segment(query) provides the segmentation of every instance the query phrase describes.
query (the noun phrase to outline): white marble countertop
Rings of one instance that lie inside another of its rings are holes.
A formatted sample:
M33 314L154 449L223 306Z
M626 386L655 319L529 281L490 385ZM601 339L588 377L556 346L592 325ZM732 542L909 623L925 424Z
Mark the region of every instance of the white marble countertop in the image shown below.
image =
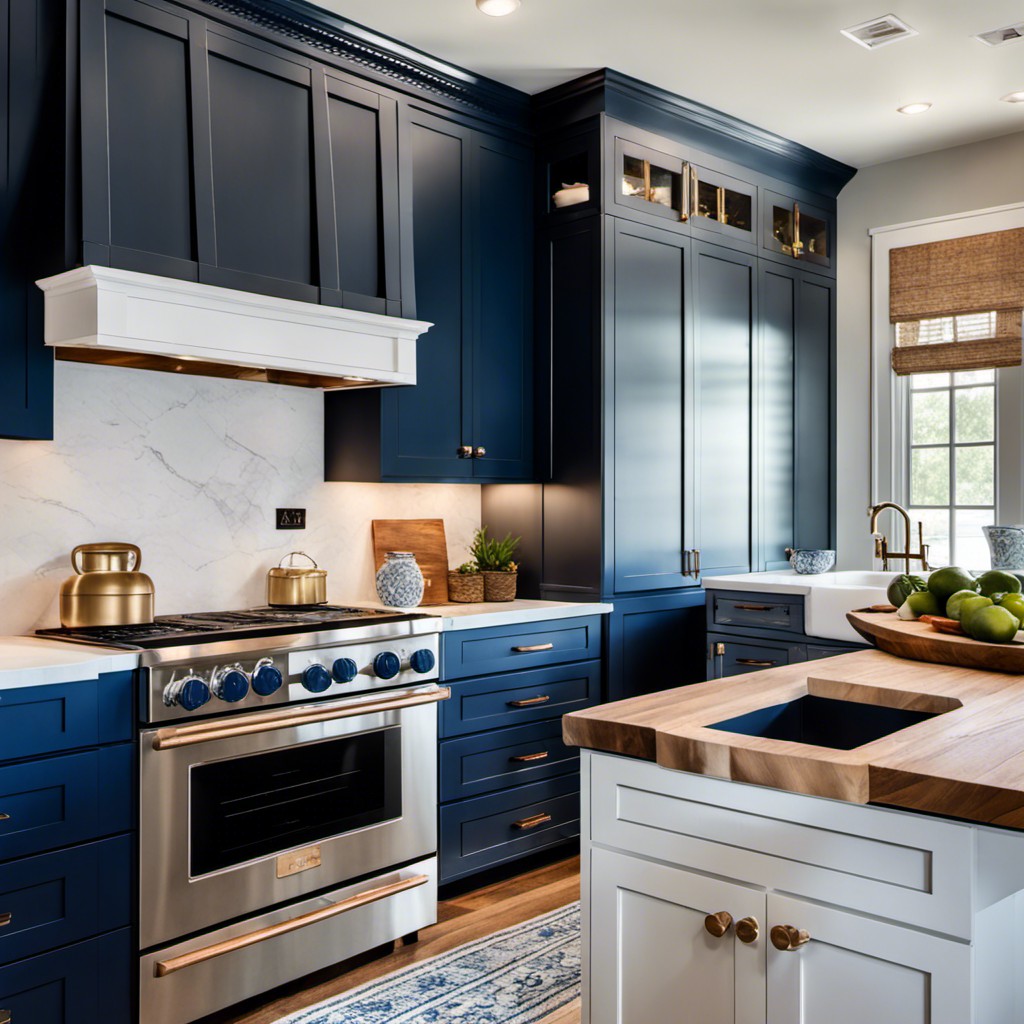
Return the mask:
M702 578L702 586L706 589L744 590L754 592L804 594L809 594L814 576L797 574L793 569L773 572L762 572L706 577Z
M130 670L137 666L138 657L135 652L125 652L28 636L0 637L0 690L33 685L67 682L94 678L103 673Z
M442 617L442 631L473 629L610 613L613 609L613 605L606 603L565 602L518 599L510 602L456 603L434 606L424 606L415 610Z

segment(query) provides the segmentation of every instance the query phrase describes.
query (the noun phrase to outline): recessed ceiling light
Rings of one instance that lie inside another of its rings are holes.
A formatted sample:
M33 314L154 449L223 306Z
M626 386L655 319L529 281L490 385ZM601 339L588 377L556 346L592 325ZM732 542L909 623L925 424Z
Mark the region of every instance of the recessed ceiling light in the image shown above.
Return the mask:
M508 15L512 13L520 7L520 0L476 0L476 6L484 14L495 17L500 17Z
M920 114L929 110L933 104L924 101L906 104L897 108L898 112L908 115Z
M1015 91L1001 97L1002 101L1010 103L1024 103L1024 90L1019 91Z

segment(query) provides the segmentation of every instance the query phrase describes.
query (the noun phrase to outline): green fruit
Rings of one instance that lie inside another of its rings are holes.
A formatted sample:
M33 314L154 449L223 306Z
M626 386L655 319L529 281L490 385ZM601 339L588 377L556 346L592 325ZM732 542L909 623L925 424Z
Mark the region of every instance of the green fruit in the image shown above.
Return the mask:
M904 603L911 593L927 590L927 585L921 577L904 574L900 574L892 579L887 589L887 601L898 609Z
M1012 593L1004 595L997 603L1002 607L1005 608L1018 619L1024 621L1024 594Z
M966 632L971 635L973 617L982 609L993 606L994 602L990 598L982 596L976 596L965 600L960 605L960 622Z
M966 590L977 591L976 581L970 573L959 567L950 566L938 569L929 576L927 583L928 588L939 600L943 608L950 597L959 590Z
M960 621L961 606L965 600L979 596L974 590L960 590L953 594L946 603L945 612L946 616L957 621Z
M977 589L982 595L991 596L996 592L1009 593L1020 593L1022 589L1021 581L1011 573L999 570L989 570L977 577Z
M923 615L942 615L942 609L936 596L928 591L913 592L908 596L906 603L917 618Z
M980 641L995 643L1007 643L1013 640L1020 626L1020 621L1005 608L993 605L989 607L981 608L972 614L967 630L971 637Z

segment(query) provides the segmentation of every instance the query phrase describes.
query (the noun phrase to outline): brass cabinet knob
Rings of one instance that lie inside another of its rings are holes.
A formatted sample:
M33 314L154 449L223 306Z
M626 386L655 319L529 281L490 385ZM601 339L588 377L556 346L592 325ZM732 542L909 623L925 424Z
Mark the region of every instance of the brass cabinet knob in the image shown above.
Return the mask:
M469 445L460 445L456 450L457 457L461 459L473 458L473 447Z
M770 938L773 945L780 951L792 951L807 943L810 937L808 932L789 925L775 925L770 932Z
M720 938L726 934L732 925L733 919L731 914L726 911L709 914L705 919L704 925L707 932L716 938Z
M755 942L759 935L759 924L756 918L752 917L745 917L736 923L736 936L743 942L747 944Z
M483 458L486 454L486 449L482 446L476 446L472 451L472 458Z

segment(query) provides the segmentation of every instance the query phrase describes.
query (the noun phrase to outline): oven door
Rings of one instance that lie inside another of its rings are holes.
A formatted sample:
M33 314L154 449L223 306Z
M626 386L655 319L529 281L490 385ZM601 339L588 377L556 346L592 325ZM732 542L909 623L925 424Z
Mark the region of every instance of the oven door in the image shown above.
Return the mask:
M267 712L256 712L142 731L140 758L140 945L145 949L195 931L433 854L436 850L436 702L447 698L447 689L431 684Z

